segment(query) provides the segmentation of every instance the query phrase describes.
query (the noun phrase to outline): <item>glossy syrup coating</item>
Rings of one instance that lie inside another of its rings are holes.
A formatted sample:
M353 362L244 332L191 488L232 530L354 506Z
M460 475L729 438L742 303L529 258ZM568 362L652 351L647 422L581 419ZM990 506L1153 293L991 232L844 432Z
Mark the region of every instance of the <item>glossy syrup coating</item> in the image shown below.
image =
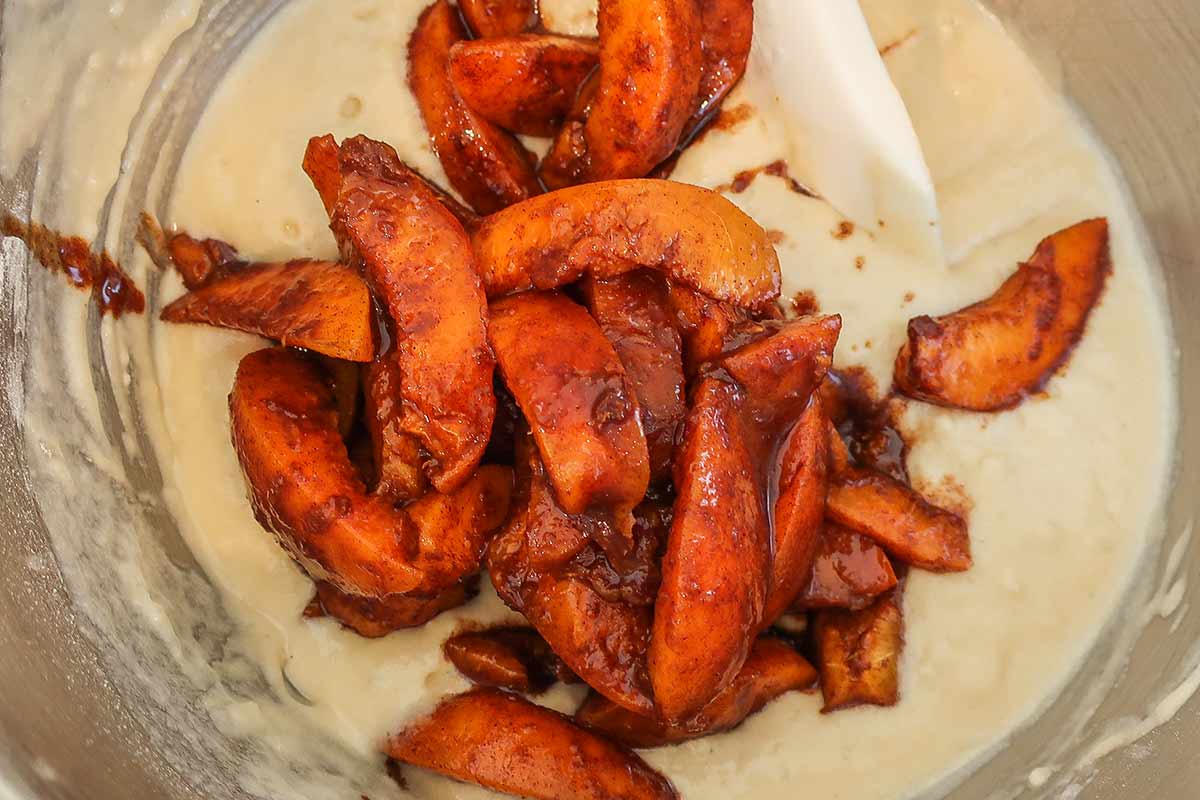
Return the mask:
M527 435L518 444L516 492L507 526L489 544L487 559L489 573L499 595L509 606L523 613L569 668L592 687L620 705L646 713L653 709L644 660L650 632L652 602L658 586L658 530L641 524L634 527L635 545L622 557L608 557L599 543L617 538L600 520L568 514L559 506L535 446Z
M556 133L571 110L580 87L597 65L599 49L596 40L548 34L524 34L457 42L451 49L449 65L452 82L461 98L477 114L508 131L525 135L548 137Z
M754 23L753 0L700 0L702 34L701 43L701 75L694 109L684 128L680 143L685 143L715 115L724 99L743 77L751 49Z
M761 626L771 579L773 544L768 511L770 476L782 438L789 432L828 369L840 329L839 317L800 320L763 329L762 337L724 356L693 389L692 404L675 464L677 497L657 604L648 663L657 707L669 723L689 719L729 684L740 669Z
M870 539L835 524L826 524L819 540L819 549L811 569L810 576L794 607L798 610L809 610L823 608L841 608L859 610L872 604L877 597L897 585L897 576L886 553Z
M820 548L828 483L828 421L819 397L814 395L780 448L774 516L774 553L767 598L762 620L764 627L770 625L790 607L809 581L814 561Z
M676 438L686 413L686 382L683 369L681 337L674 324L666 282L662 275L647 271L637 271L606 280L591 279L584 282L584 292L589 309L618 354L637 398L641 422L647 441L652 481L659 482L669 479Z
M445 0L437 0L423 12L409 41L408 54L408 79L435 150L451 184L477 213L488 214L539 193L541 189L534 170L533 157L516 138L473 111L458 95L451 80L448 66L452 45L469 37L455 9Z
M570 514L594 513L610 518L621 533L628 534L632 525L632 510L644 498L649 480L647 444L638 415L637 397L615 349L586 310L559 292L529 292L498 300L492 304L489 336L503 380L528 421L559 503Z

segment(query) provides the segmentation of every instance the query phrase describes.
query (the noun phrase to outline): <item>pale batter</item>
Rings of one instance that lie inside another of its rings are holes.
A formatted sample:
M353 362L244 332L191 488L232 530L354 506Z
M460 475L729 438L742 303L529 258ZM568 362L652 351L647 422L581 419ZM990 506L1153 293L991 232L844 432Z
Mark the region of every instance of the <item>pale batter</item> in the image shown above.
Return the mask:
M863 5L880 46L916 34L888 53L887 64L908 108L938 190L949 269L905 257L862 232L840 239L833 236L842 218L825 203L789 191L782 180L763 176L733 199L769 230L780 231L785 293L814 290L823 310L844 315L839 363L866 365L885 387L909 317L947 312L990 294L1045 235L1087 217L1107 215L1111 222L1115 271L1067 373L1015 412L981 417L911 404L904 420L917 441L910 462L915 481L936 496L948 478L968 495L975 567L961 576L912 573L905 602L907 629L900 705L820 715L818 697L789 694L730 733L644 754L690 800L806 796L855 800L892 800L917 794L978 759L1050 700L1075 670L1121 598L1147 543L1158 531L1174 420L1167 321L1137 226L1104 153L997 23L968 0L864 0ZM368 642L332 622L302 619L312 586L252 516L230 439L226 399L239 356L263 345L251 337L199 327L159 327L156 358L169 436L159 446L185 536L242 627L239 640L286 698L283 674L301 696L292 703L299 727L285 735L252 709L224 715L231 732L271 735L282 748L294 737L322 731L367 756L384 735L443 695L468 685L440 655L440 645L464 618L486 622L517 619L490 593L422 628ZM169 224L234 242L251 258L331 257L336 251L321 204L298 164L309 136L365 134L394 144L401 156L435 180L445 181L403 79L403 46L425 0L359 0L336 4L298 0L281 12L232 70L195 135L176 186ZM755 71L726 105L753 104L759 112L733 130L713 132L683 157L673 178L716 187L787 152L760 71ZM476 798L490 792L406 769L412 793L423 798ZM589 15L560 2L549 15L586 31ZM564 711L573 708L579 689L558 689L547 701Z

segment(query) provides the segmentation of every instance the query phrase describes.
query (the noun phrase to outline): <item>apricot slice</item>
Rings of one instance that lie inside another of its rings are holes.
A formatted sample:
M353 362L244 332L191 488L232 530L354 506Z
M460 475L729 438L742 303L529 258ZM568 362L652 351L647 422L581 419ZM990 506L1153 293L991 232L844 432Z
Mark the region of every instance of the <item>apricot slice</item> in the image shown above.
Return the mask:
M561 507L569 514L594 513L611 517L621 533L630 533L633 509L644 498L649 480L647 444L639 419L637 398L615 349L586 310L558 292L530 292L506 298L492 303L489 336L503 378L530 426Z
M376 347L369 291L356 271L338 263L322 261L292 261L294 262L248 265L233 273L208 282L171 303L161 313L161 320L173 323L199 323L244 331L344 360L366 362L374 359Z
M548 190L561 189L581 182L583 173L587 166L587 146L585 127L598 91L601 73L597 67L580 86L559 130L552 140L549 148L538 167L538 175Z
M830 366L841 320L832 317L789 322L770 335L732 352L717 363L712 377L702 378L693 391L692 404L675 464L676 501L671 531L663 564L648 663L656 704L665 720L674 723L690 718L728 685L744 662L754 637L761 628L771 576L771 534L767 512L768 476L780 438L792 427Z
M788 436L781 449L778 493L774 513L774 556L771 571L771 577L763 618L764 625L770 625L791 606L809 580L815 558L820 547L828 482L828 422L819 397L814 396Z
M528 628L495 628L487 630L460 633L447 640L443 646L444 655L465 676L477 684L502 688L526 694L539 694L559 680L573 682L579 681L554 653L546 642L535 630Z
M399 352L392 350L377 358L364 372L364 419L370 437L372 458L374 466L372 492L398 503L414 500L424 493L428 482L424 473L421 443L419 438L405 429L404 422L402 379Z
M249 354L241 361L230 398L233 443L245 475L257 518L316 581L327 581L342 592L378 598L393 594L436 595L477 570L489 527L506 513L512 478L506 467L484 467L452 494L431 493L400 511L385 499L368 494L339 434L335 398L319 368L297 352L275 347Z
M581 166L557 165L552 171L577 174L584 181L643 177L674 150L696 103L702 63L700 10L696 0L601 0L599 8L600 68L595 97L583 129L585 148L580 154Z
M487 444L495 412L492 355L487 343L487 309L468 238L462 226L419 177L388 169L394 150L359 136L341 144L342 183L332 219L362 261L368 282L394 324L394 347L399 377L401 428L418 438L430 457L425 465L429 479L440 492L453 491L476 470ZM376 156L382 150L388 158Z
M463 605L476 595L477 582L465 580L438 594L429 596L409 595L393 595L380 599L347 594L326 582L317 582L315 600L321 611L365 638L380 638L397 630L422 626L443 612ZM493 521L492 528L497 527L499 521Z
M648 663L657 707L669 723L690 718L728 685L744 662L763 611L770 565L770 548L765 492L750 443L752 436L742 413L743 397L736 386L709 377L697 384L676 464L677 500L670 540L663 564L663 580L656 608Z
M450 50L449 70L454 86L465 103L481 117L509 131L532 136L553 136L572 107L579 88L597 64L599 48L595 40L548 34L519 34L515 35L458 42Z
M537 0L459 0L459 9L476 38L489 38L517 34L537 28L540 23Z
M176 270L180 275L187 290L195 290L211 281L237 271L248 264L239 257L236 249L227 243L220 240L212 239L197 240L186 233L177 233L166 242L167 251Z
M603 280L639 268L652 268L711 297L751 309L769 306L778 297L780 284L779 259L763 228L729 201L711 190L680 183L648 179L597 183L560 190L525 201L486 218L473 236L477 267L490 297L533 289L552 289L577 281L586 274Z
M362 142L375 146L350 148L344 154L332 135L327 134L309 140L303 162L303 168L317 190L327 213L332 216L340 192L343 170L380 176L391 174L420 180L459 221L468 231L478 224L480 217L435 183L401 160L392 148L384 144L360 138Z
M825 608L842 608L858 610L870 605L878 596L897 586L897 576L885 552L870 539L840 526L828 523L820 537L819 550L812 567L808 581L795 605L798 610Z
M717 359L725 351L726 345L742 327L751 321L750 315L743 309L728 303L715 300L687 287L672 282L669 293L670 304L675 314L676 325L682 336L685 370L690 377L696 375L706 363Z
M915 567L936 572L958 572L968 570L972 563L967 525L958 515L934 506L908 486L878 472L849 467L832 481L827 498L827 516L831 521L871 538L894 557Z
M974 411L999 411L1014 408L1030 395L1041 390L1050 378L1065 365L1083 333L1091 311L1100 298L1111 268L1107 219L1087 220L1042 240L1030 261L1023 264L990 298L941 318L916 317L908 325L908 340L897 356L894 381L900 392L925 402Z
M480 688L444 700L432 713L389 738L384 752L394 759L501 792L539 800L677 800L677 794L670 782L630 751L576 725L568 717L498 689Z
M541 192L534 168L533 157L516 138L474 112L459 96L451 80L449 67L450 51L454 43L467 39L467 33L454 7L446 0L436 0L422 14L410 39L408 51L409 64L408 79L433 145L451 184L477 213L488 214Z
M725 97L741 79L745 71L752 43L754 19L753 0L700 0L702 34L701 41L701 76L693 112L685 125L681 140L686 141L704 125L719 108Z
M669 480L677 433L686 413L684 377L680 336L675 326L667 294L667 286L662 276L649 271L637 271L606 280L590 280L584 283L584 292L590 310L619 356L637 398L641 422L647 443L652 481Z
M600 695L590 694L574 717L582 725L626 746L643 749L665 746L730 730L786 692L812 689L819 677L813 666L790 646L776 637L763 637L755 642L745 663L735 679L696 716L682 724L670 725L655 717L638 714L613 703Z
M615 588L607 573L617 573L619 577L632 578L650 569L648 563L611 564L594 544L603 537L602 524L585 516L570 516L559 507L535 447L525 438L518 445L517 488L509 523L489 544L487 559L489 574L502 600L524 615L570 669L593 688L620 705L647 713L652 709L644 658L649 638L651 618L649 607L633 604Z
M815 615L813 625L824 699L823 713L865 704L884 706L895 705L899 698L899 665L903 644L902 583L865 609L856 611L837 609L821 611Z

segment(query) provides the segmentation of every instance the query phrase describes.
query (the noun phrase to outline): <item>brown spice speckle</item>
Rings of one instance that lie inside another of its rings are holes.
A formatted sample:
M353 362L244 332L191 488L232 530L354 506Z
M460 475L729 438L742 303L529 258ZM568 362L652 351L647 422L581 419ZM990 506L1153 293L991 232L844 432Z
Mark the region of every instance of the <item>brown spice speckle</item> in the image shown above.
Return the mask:
M766 229L767 240L774 246L777 246L781 244L786 240L786 236L783 231L776 229Z
M844 240L852 236L855 232L855 227L854 223L848 220L842 220L832 233L833 237L838 240Z
M903 302L906 304L911 303L915 298L915 293L911 291L905 293L903 297Z
M804 290L796 293L791 299L790 304L796 316L805 316L820 313L820 305L814 292L810 290Z
M855 259L855 266L856 270L862 270L865 266L865 257L860 256Z
M746 191L759 175L764 174L783 179L791 191L801 195L814 198L819 197L814 192L790 176L787 161L778 160L764 166L740 172L736 174L730 183L715 187L715 191L724 193L726 192L738 194Z

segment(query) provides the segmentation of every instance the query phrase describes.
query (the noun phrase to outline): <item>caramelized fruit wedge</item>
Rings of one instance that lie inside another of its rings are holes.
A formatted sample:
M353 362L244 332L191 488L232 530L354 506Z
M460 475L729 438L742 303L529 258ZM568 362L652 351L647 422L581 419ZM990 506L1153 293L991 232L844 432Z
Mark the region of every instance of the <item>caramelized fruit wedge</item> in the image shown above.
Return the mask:
M443 646L444 655L466 677L477 684L493 686L527 694L540 694L557 681L574 682L579 681L554 653L546 642L535 630L528 628L495 628L487 630L460 633L447 640Z
M237 272L207 283L169 304L161 313L161 320L174 323L199 323L245 331L276 340L286 345L304 348L335 358L363 362L373 360L376 348L369 291L356 271L341 264L322 261L294 261L283 263L249 265Z
M378 598L393 594L438 594L477 570L489 527L507 512L512 476L505 467L484 467L453 494L429 494L400 511L384 499L368 494L340 436L334 398L320 369L297 352L275 347L247 355L240 364L230 400L233 442L249 487L257 518L316 581L327 581L343 592Z
M903 646L902 583L867 608L857 611L836 609L820 611L815 616L813 626L821 679L821 686L825 701L823 713L865 704L884 706L894 705L899 700L899 664Z
M599 49L595 40L548 34L520 34L457 43L451 48L449 67L452 81L462 100L481 117L509 131L525 135L548 137L556 133L573 106L579 87L596 66Z
M487 308L466 232L423 181L408 173L389 170L388 163L399 161L391 147L358 136L341 144L342 183L334 214L335 228L341 229L363 262L367 280L393 321L403 430L417 437L431 457L425 466L431 483L441 492L452 491L468 478L479 464L488 441L495 412L492 355L487 343Z
M732 304L714 300L688 287L673 282L670 287L670 304L675 314L676 324L682 336L685 370L690 377L699 373L705 364L720 357L733 333L750 321L750 315L742 309Z
M932 403L975 411L1000 411L1014 407L1041 388L1066 363L1084 331L1088 317L1100 297L1111 268L1107 220L1094 218L1057 233L1042 241L1030 261L1020 266L992 297L942 318L918 317L908 323L908 340L897 357L894 380L898 389L906 395Z
M676 498L672 528L664 560L648 663L657 706L668 723L688 719L725 688L742 666L754 638L761 628L771 577L772 542L767 508L769 477L780 441L793 426L829 367L840 330L839 317L801 319L781 326L774 332L723 357L711 377L702 378L696 388L675 466Z
M693 112L685 125L682 140L686 142L712 118L727 95L741 79L745 71L752 43L754 18L753 0L700 0L702 35L701 42L702 58L701 77Z
M216 279L237 271L247 265L239 256L235 248L225 242L214 239L198 240L185 233L179 233L172 236L167 243L167 251L176 270L180 275L186 288L193 291Z
M517 139L471 110L459 96L450 78L449 63L451 47L468 36L455 9L447 0L437 0L423 12L409 41L409 84L415 96L433 146L451 184L478 213L488 214L539 193L541 189L534 171L533 158Z
M828 482L828 422L819 397L813 396L782 447L779 468L779 485L774 516L774 552L769 589L763 615L764 626L770 625L789 608L808 582L816 555L820 547Z
M637 398L641 421L648 447L651 477L656 482L669 479L677 434L686 413L685 394L686 389L679 332L675 328L664 277L649 271L638 271L607 280L587 280L584 285L584 292L592 314L618 354Z
M969 569L972 563L967 525L961 517L931 504L913 489L881 473L857 468L849 468L832 480L827 498L827 515L829 520L872 539L897 559L918 568L938 572L960 572Z
M651 616L648 607L632 604L608 589L605 573L618 570L593 549L600 525L586 516L569 516L558 506L536 449L526 436L518 444L517 488L512 513L506 527L489 545L487 560L490 577L503 601L524 615L571 670L600 693L622 706L648 714L652 709L645 667L645 653L649 638ZM629 578L648 570L650 565L632 563L619 572ZM581 555L590 556L584 564L575 561Z
M596 731L621 744L636 748L656 748L730 730L786 692L812 689L819 677L813 666L785 642L773 637L765 637L757 640L737 677L695 717L680 725L668 725L656 717L640 715L619 706L596 694L591 694L576 713L576 720L582 725Z
M621 533L630 533L633 509L644 498L649 480L647 445L638 417L638 401L616 351L587 311L558 292L530 292L498 300L492 305L489 335L503 379L529 423L561 506L569 513L610 515Z
M476 264L490 297L533 289L551 289L575 282L587 274L603 280L639 268L652 268L709 296L752 310L770 306L780 294L779 260L763 228L724 197L708 189L661 180L632 180L606 182L569 188L533 198L486 218L474 235Z
M393 595L380 599L347 594L326 582L317 582L315 602L323 613L335 619L365 638L380 638L400 629L419 627L443 612L463 605L477 594L477 581L465 580L438 594L429 596ZM497 527L502 520L492 520L491 528Z
M480 217L435 183L399 159L394 150L380 143L374 143L376 147L352 149L345 153L345 169L365 174L387 174L404 175L421 181L460 222L467 231L471 230L478 224ZM327 134L309 141L303 161L303 167L321 198L327 213L332 217L342 185L343 155L333 135Z
M397 502L414 499L424 493L427 482L423 465L425 460L418 437L405 429L400 360L404 355L392 348L377 356L364 375L366 420L374 463L372 491ZM478 223L478 216L400 161L394 150L386 145L360 137L348 141L344 151L331 135L311 138L306 150L303 165L331 218L331 227L346 260L362 267L362 260L343 224L334 215L343 184L343 172L383 178L394 176L423 182L447 209L467 228ZM387 319L390 339L395 340L394 325Z
M897 586L897 576L885 552L870 539L837 525L828 524L820 536L819 551L813 564L808 581L794 607L798 610L825 608L840 608L859 610L872 604L877 597Z
M585 135L586 123L597 95L600 82L600 71L597 67L580 86L560 129L554 137L548 150L538 167L538 175L548 190L561 189L581 182L583 172L587 166L587 143Z
M576 174L585 181L643 177L674 150L695 105L701 70L701 19L697 0L601 0L599 8L600 68L596 94L583 129L584 147L578 155L581 165L553 164L543 173Z
M427 481L422 464L423 460L420 439L404 428L402 377L399 353L394 349L376 358L364 371L364 416L371 443L372 458L374 463L372 492L399 504L418 498L426 491Z
M831 477L841 475L852 467L849 449L836 426L832 421L828 425L829 467Z
M431 714L389 738L384 751L394 759L501 792L539 800L677 800L678 796L668 780L653 770L635 754L575 725L568 717L497 689L481 688L444 700Z
M656 607L648 663L656 705L668 723L690 718L727 686L741 668L762 618L770 565L769 536L765 492L751 444L752 434L743 415L744 398L739 387L708 377L693 390L692 404L676 463L677 502L669 543L662 565L663 579Z
M537 0L459 0L459 9L476 38L487 38L512 35L536 29L540 24Z

